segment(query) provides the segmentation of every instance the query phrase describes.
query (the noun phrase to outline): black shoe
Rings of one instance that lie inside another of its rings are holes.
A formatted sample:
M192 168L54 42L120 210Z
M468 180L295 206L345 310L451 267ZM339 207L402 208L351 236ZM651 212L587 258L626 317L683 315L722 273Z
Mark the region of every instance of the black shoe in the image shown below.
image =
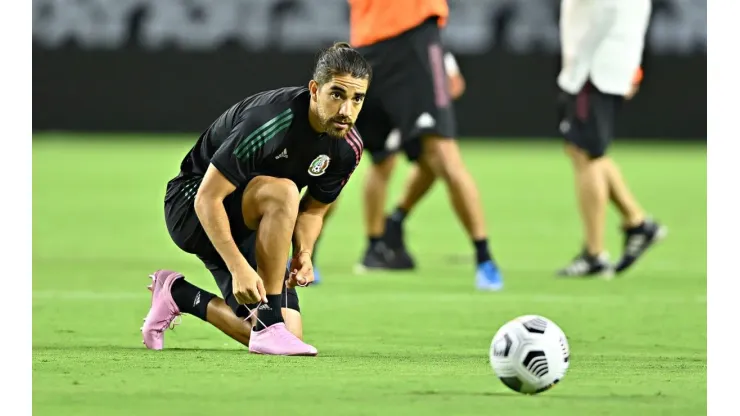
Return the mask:
M650 219L646 219L641 225L624 230L624 239L623 254L615 268L616 273L621 273L630 267L655 243L663 239L667 234L667 228Z
M396 259L391 262L397 267L390 267L394 269L405 270L410 270L415 268L415 263L413 258L407 249L405 243L403 227L402 223L391 219L391 217L386 218L385 230L382 241L384 242L386 247L393 252L393 257Z
M403 226L401 222L395 221L387 216L385 224L383 239L387 247L393 250L401 250L406 251L405 248Z
M591 255L585 250L574 258L570 264L557 272L557 276L564 277L594 277L598 276L607 278L611 278L614 272L611 264L609 263L607 255L603 253L597 256Z
M357 265L356 272L361 273L370 270L413 270L415 266L412 258L402 249L398 250L390 249L383 240L367 248L361 263Z

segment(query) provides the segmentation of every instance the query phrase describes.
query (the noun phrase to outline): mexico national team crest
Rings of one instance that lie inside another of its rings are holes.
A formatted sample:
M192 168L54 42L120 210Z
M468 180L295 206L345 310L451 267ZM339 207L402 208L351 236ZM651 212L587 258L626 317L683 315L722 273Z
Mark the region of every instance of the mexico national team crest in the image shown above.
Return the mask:
M316 157L311 163L308 169L308 173L312 176L320 176L324 174L330 163L330 156L323 154Z

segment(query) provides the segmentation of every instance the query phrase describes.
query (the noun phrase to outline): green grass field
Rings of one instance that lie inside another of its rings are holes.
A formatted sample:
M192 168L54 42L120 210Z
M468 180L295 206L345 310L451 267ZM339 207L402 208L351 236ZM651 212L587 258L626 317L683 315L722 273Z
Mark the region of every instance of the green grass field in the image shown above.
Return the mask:
M706 415L706 147L697 145L616 145L612 151L643 205L670 228L669 237L626 275L613 281L561 281L552 274L575 254L581 242L570 168L557 141L464 143L464 155L481 188L493 251L505 271L506 287L501 293L476 293L473 289L472 247L447 204L444 188L439 184L408 221L408 241L420 267L417 273L355 276L351 271L365 245L361 219L360 196L364 168L358 170L342 196L337 214L327 226L316 262L324 277L323 285L300 290L306 339L320 350L319 358L257 357L196 318L184 317L183 324L166 334L165 352L146 351L139 330L149 305L148 274L158 268L178 269L194 282L218 294L215 283L197 259L179 251L169 239L164 223L162 201L166 181L177 173L180 160L196 137L124 139L110 135L86 141L58 135L36 135L33 144L33 406L37 415L319 415L545 415ZM522 314L540 314L555 320L567 333L573 354L568 375L554 389L532 398L511 392L492 374L487 356L491 338L500 325ZM616 212L609 213L609 248L614 258L621 252ZM399 170L390 202L396 200L406 169Z

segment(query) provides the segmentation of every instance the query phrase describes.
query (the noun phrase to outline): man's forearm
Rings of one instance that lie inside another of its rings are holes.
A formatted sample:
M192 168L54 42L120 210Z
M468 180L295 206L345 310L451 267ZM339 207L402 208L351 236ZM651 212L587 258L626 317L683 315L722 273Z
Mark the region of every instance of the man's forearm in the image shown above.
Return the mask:
M303 252L313 253L315 243L319 236L323 226L323 214L308 212L300 212L298 215L293 235L293 252L296 254Z
M222 201L215 199L196 197L195 202L195 211L208 237L230 270L236 265L244 259L233 239L227 214Z

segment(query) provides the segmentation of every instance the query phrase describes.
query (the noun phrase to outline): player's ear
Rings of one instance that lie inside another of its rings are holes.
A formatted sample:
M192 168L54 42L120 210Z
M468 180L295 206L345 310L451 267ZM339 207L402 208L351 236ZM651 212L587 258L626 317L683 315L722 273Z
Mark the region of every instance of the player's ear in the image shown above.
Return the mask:
M318 90L319 86L317 82L315 80L311 80L308 85L308 88L311 95L311 99L314 101L317 101Z

